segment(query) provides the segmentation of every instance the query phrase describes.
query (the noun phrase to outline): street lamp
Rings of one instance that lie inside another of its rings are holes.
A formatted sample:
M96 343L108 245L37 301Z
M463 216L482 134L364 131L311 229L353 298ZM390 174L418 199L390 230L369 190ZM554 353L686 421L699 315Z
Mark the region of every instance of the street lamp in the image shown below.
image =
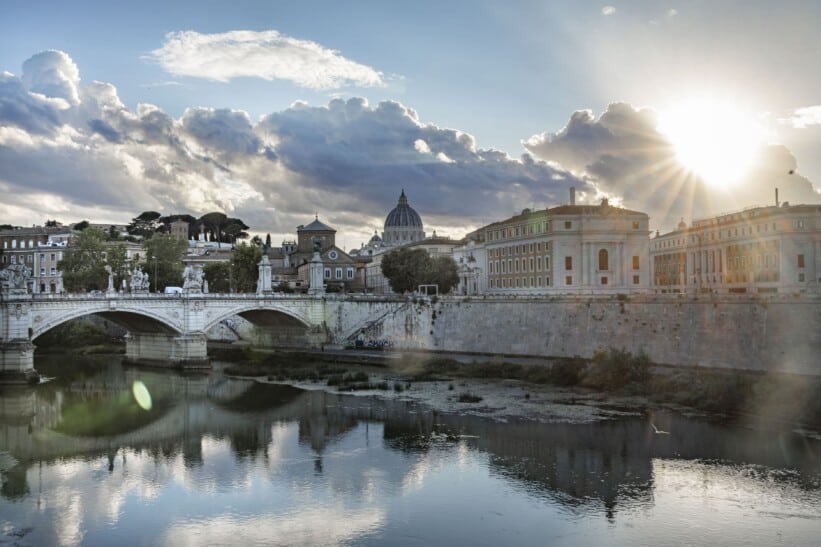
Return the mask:
M158 292L158 288L157 269L157 265L158 261L157 256L152 256L152 260L154 261L154 277L155 293Z

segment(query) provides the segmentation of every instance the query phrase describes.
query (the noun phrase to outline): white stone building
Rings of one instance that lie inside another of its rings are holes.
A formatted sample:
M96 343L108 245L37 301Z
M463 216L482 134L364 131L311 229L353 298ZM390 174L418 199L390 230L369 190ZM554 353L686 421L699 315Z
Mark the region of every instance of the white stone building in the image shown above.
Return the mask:
M660 293L789 293L821 291L821 205L784 205L748 208L744 210L693 221L689 227L683 220L675 231L656 236L651 242L650 254L653 268L652 289Z
M481 280L476 284L488 294L608 294L647 292L650 286L649 243L649 217L644 213L609 205L606 199L599 205L575 205L572 189L570 204L534 211L526 208L521 214L483 227L476 231L480 238L475 238L474 248L483 247L486 255L480 271Z

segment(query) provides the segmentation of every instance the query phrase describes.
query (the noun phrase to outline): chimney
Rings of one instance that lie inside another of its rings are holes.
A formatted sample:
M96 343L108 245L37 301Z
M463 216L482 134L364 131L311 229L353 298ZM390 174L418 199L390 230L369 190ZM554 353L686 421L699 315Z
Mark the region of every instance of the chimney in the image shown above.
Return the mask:
M775 199L776 207L778 207L780 205L779 200L779 195L778 188L775 188Z
M569 191L570 199L570 205L575 205L575 187L570 187Z

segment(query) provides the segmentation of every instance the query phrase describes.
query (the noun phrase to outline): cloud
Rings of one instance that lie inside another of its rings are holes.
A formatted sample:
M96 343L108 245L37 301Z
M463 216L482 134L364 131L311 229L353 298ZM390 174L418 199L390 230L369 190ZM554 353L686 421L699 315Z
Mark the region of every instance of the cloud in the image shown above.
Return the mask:
M381 225L403 187L428 226L448 227L455 237L474 226L512 214L528 206L544 206L566 201L568 186L575 186L581 194L594 195L599 191L587 180L526 154L517 159L497 150L481 149L470 134L424 122L413 109L394 101L371 106L363 98L336 99L320 107L298 101L285 110L274 112L255 123L241 110L191 107L176 119L155 105L142 103L132 110L123 105L113 84L101 82L80 85L79 74L42 80L58 84L50 97L27 89L22 79L6 72L0 79L0 182L5 194L15 196L0 212L9 215L5 221L27 223L56 218L73 222L100 206L108 219L125 221L143 210L200 214L217 209L246 220L256 231L271 232L274 237L293 237L294 227L311 219L315 210L353 243ZM19 203L28 206L35 218L17 219ZM68 67L75 65L63 52L48 57Z
M75 105L79 103L78 87L80 78L78 68L67 54L61 51L49 50L35 55L24 62L22 80L23 84L28 91L40 94L46 97L64 99L69 105Z
M610 16L615 14L616 13L616 9L615 7L610 5L605 5L601 10L602 15L606 16Z
M612 103L598 119L588 110L573 113L565 127L555 133L543 133L531 137L522 143L535 157L560 164L579 175L592 177L598 189L621 200L625 206L647 212L656 226L672 228L681 216L687 219L704 217L730 209L771 202L774 188L779 186L783 199L795 202L818 202L820 196L807 178L789 172L797 168L795 158L786 147L779 145L764 146L759 152L758 159L741 184L728 195L724 190L709 186L697 176L689 172L679 164L674 147L657 129L657 114L650 108L636 108L626 103Z
M299 86L318 90L335 89L347 86L378 87L386 85L382 73L370 67L345 58L338 52L311 41L293 38L272 30L258 32L252 31L235 31L213 34L203 34L192 31L173 32L168 34L162 47L151 52L150 58L155 60L168 72L177 76L191 76L225 82L238 77L254 77L269 80L288 80Z
M790 117L779 121L798 129L803 129L812 126L821 125L821 104L795 109Z

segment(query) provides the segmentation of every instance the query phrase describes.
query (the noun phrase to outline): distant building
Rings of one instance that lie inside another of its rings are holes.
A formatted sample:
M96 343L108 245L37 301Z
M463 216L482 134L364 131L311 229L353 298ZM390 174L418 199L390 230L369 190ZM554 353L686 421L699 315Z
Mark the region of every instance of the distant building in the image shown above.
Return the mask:
M472 255L475 261L472 266L465 264L462 274L474 279L476 290L492 294L615 294L647 291L650 285L650 269L648 251L649 217L645 213L612 206L604 198L600 205L576 205L572 188L570 204L539 210L524 209L520 214L478 229L468 243L472 248L457 249L454 254L466 260Z
M779 206L754 207L739 211L693 221L689 227L683 220L676 230L655 237L649 245L653 268L652 289L659 293L788 293L821 291L821 205L791 205L785 203Z
M33 293L59 293L63 291L62 273L58 270L58 265L73 233L69 227L62 226L52 227L34 226L30 228L19 227L0 231L0 270L12 264L22 264L31 270L31 277L28 282L28 290Z
M181 220L177 220L170 223L170 234L175 237L179 239L187 241L189 238L189 223L185 221Z

